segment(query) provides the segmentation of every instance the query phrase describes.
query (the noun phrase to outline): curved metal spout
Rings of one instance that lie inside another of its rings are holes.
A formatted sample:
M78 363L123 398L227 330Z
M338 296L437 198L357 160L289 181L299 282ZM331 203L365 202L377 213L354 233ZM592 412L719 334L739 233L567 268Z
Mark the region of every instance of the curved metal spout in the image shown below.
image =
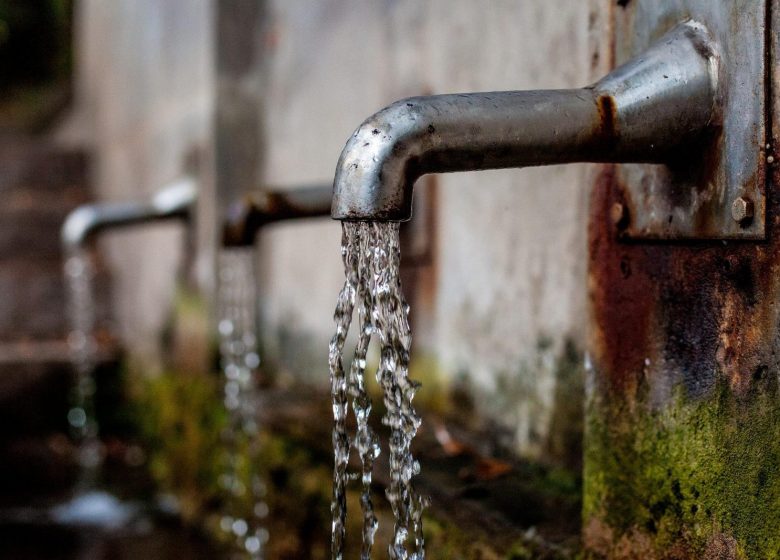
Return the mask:
M690 20L674 28L639 57L623 65L592 86L580 89L456 94L409 98L395 103L373 115L360 126L347 143L338 162L333 189L332 218L343 220L408 220L411 216L412 187L416 179L427 173L483 170L576 162L663 163L678 155L681 148L693 145L719 124L718 105L718 53L705 27Z
M95 235L103 230L172 219L189 219L197 197L197 184L192 177L183 177L157 192L149 201L135 202L100 203L83 205L75 209L68 215L61 229L61 241L66 250L73 250L83 246Z
M223 225L223 246L248 246L253 245L258 231L266 225L279 221L327 216L330 214L332 197L332 186L328 184L277 190L265 188L248 193L240 200L231 205Z

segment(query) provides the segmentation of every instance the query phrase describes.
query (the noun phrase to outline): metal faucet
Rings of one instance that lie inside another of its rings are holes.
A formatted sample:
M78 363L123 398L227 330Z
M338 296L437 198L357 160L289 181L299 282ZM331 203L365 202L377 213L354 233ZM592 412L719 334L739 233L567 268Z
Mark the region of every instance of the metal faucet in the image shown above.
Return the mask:
M579 89L454 94L407 98L388 106L366 120L347 142L337 165L333 189L332 217L341 220L370 220L403 221L411 218L412 190L415 180L426 173L484 170L576 162L669 163L695 146L701 146L720 126L719 80L719 53L705 26L690 20L676 26L641 55L624 64L593 85Z
M83 247L100 231L128 226L176 219L187 220L191 217L197 196L197 185L195 179L190 177L183 177L160 190L149 201L137 202L111 202L90 204L79 206L68 215L61 229L61 242L67 252Z
M252 246L257 233L265 225L279 221L326 216L330 215L332 196L332 186L327 184L289 189L280 189L260 188L245 195L239 200L229 206L227 215L223 223L223 246L229 247Z

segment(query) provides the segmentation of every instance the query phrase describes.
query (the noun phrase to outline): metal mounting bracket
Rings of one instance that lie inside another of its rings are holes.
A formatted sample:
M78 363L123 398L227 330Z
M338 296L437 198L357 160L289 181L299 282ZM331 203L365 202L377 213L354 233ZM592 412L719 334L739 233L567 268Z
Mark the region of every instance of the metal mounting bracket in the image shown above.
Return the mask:
M767 143L768 35L768 0L635 0L618 4L615 20L615 60L620 64L638 55L678 23L690 19L703 23L712 35L719 48L719 95L722 123L719 131L694 158L688 153L678 162L668 165L630 164L617 166L616 179L621 187L628 219L624 220L621 236L631 239L765 239L766 170L770 147Z

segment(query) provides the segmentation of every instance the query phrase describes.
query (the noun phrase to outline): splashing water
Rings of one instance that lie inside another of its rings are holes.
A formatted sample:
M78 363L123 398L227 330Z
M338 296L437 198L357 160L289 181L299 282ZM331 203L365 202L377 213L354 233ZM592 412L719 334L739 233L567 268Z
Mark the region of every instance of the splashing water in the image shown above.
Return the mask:
M95 304L93 294L94 268L89 251L80 248L68 254L65 261L64 270L68 296L68 312L70 323L70 331L68 335L68 343L70 358L75 375L75 383L72 389L71 402L67 417L72 437L78 446L78 459L81 470L79 477L78 487L83 490L94 485L102 457L101 445L98 436L98 427L94 412L94 394L95 390L94 373L97 361L97 345L94 337L95 319Z
M257 470L260 444L254 408L257 402L257 392L254 374L260 362L255 332L255 278L253 266L253 248L224 250L220 256L220 276L219 299L221 319L219 323L221 365L224 375L224 402L229 418L229 424L223 436L227 452L226 470L220 478L220 483L228 497L220 525L223 531L232 535L239 549L250 559L259 560L265 557L265 547L269 536L261 521L268 515L268 507L264 500L267 488Z
M363 535L361 559L369 560L378 522L374 513L370 489L374 461L380 453L379 441L368 424L371 402L365 388L366 356L371 337L375 335L380 343L380 364L376 373L387 412L381 422L390 428L389 458L390 484L386 493L395 517L394 536L389 548L389 558L403 560L424 560L424 542L422 528L422 515L425 504L413 487L412 478L421 471L411 452L411 443L421 422L411 403L419 385L408 378L411 335L408 319L408 307L402 294L399 274L400 256L399 223L343 222L342 250L346 279L338 298L335 314L336 332L330 343L329 361L334 420L333 438L334 458L332 558L342 560L345 546L346 486L353 477L348 471L351 443L347 428L347 417L350 401L357 423L357 431L354 442L361 460ZM343 368L343 350L356 307L360 329L349 374Z

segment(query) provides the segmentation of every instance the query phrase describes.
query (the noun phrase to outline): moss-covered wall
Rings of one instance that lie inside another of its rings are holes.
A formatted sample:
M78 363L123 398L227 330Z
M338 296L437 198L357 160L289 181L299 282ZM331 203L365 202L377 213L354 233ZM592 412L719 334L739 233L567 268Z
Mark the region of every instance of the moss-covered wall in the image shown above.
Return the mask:
M595 398L589 405L587 416L588 439L584 487L585 540L595 557L614 558L666 558L726 559L734 558L780 559L780 407L776 379L762 379L751 394L738 399L724 382L706 399L692 400L679 391L661 409L653 410L643 405L628 407L626 403Z

